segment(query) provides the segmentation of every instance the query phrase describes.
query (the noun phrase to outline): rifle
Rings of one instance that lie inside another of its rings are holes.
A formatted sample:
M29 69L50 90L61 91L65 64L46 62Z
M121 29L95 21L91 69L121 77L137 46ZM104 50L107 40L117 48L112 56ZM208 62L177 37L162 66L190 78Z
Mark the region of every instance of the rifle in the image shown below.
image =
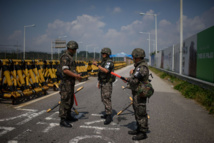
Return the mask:
M61 101L58 102L58 103L51 108L50 108L46 111L47 113L54 109L59 105L60 105ZM77 103L75 95L76 93L83 89L83 86L81 86L81 88L80 86L74 94L74 99L77 106ZM79 114L75 108L73 107L74 110L77 115Z

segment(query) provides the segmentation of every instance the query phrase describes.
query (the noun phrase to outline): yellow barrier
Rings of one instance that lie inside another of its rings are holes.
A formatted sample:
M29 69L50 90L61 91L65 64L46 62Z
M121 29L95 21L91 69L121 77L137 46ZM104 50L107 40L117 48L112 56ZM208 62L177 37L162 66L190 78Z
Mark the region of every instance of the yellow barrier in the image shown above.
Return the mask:
M1 61L0 59L0 98L11 99L13 104L19 99L32 98L35 96L42 95L46 95L48 90L51 86L54 90L58 90L61 78L58 77L57 73L57 69L61 61L57 60L43 60L45 61L37 60L15 60L17 59L10 60L6 59L2 59ZM81 74L82 78L86 80L88 79L89 75L94 76L98 75L98 67L94 66L91 62L88 63L84 61L76 61L76 70L78 74ZM115 70L126 66L126 62L117 62L119 61L115 62L114 63Z
M76 64L76 70L78 74L82 74L81 75L84 80L87 80L89 76L87 71L87 67L85 63L82 61L77 61Z
M0 69L1 73L0 82L1 93L0 94L0 98L12 99L13 104L21 98L24 98L28 96L37 96L42 94L43 93L47 94L45 92L49 89L48 88L45 83L45 81L43 81L43 86L41 86L40 82L43 76L40 71L39 73L35 62L39 63L37 62L39 61L27 60L13 60L3 59L5 60L0 60Z
M89 61L87 64L87 71L90 75L95 76L98 74L98 67L92 64L93 63Z
M115 62L114 63L114 68L115 70L125 67L127 65L126 62L117 61Z

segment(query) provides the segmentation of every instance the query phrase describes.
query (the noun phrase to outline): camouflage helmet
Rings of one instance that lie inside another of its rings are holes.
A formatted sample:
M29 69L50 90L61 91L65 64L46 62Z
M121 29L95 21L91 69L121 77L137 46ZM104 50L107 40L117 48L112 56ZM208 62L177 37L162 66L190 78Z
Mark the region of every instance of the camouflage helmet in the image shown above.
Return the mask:
M132 54L132 57L139 58L143 58L147 55L145 55L145 51L143 49L139 48L135 48L132 52L131 56Z
M78 45L77 42L73 41L69 41L67 44L67 48L72 49L78 49Z
M109 48L104 48L101 50L101 54L106 54L111 55L111 49Z

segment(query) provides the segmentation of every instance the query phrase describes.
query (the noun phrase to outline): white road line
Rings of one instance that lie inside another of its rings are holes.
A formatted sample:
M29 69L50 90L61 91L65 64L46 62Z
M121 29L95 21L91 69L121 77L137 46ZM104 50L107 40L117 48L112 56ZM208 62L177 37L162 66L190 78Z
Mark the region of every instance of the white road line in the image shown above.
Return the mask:
M28 122L34 118L46 112L45 110L42 111L37 113L33 113L28 116L28 118L16 124L18 125L22 125L26 123L27 122Z
M18 116L8 118L0 119L0 121L8 121L13 120L17 118L27 117L31 115L29 114L32 114L32 112L27 112L29 113L25 113Z
M120 128L113 128L103 127L91 126L87 126L83 125L79 127L82 128L86 128L91 129L104 130L120 130Z
M45 118L47 120L61 120L58 118L54 118L54 116L55 116L60 112L58 111L55 112L51 115Z
M59 91L58 91L56 92L55 92L51 94L41 97L37 99L35 99L31 101L24 103L23 104L16 107L13 107L17 109L18 108L20 108L28 105L36 102L42 100L51 96L59 93Z
M37 99L35 99L31 101L24 103L23 104L16 107L13 107L17 109L18 108L20 108L28 105L36 102L42 100L51 96L59 93L59 91L58 91L56 92L55 92L51 94L41 97ZM76 86L77 86L85 83L86 82L82 82L75 85Z
M0 130L4 130L0 132L0 136L1 136L7 133L8 132L9 132L15 129L14 127L0 127Z
M23 138L29 134L29 133L33 131L29 129L27 129L27 130L23 132L14 138L13 139L12 141L16 140L14 141L19 140Z
M88 125L101 122L106 121L103 119L99 120L89 122L85 122L86 125Z
M82 82L80 83L74 85L77 86L78 86L85 83L86 82Z
M103 116L103 114L90 114L93 116Z
M46 133L50 130L57 126L59 126L59 123L50 123L49 126L42 132Z
M102 140L105 140L103 141L109 143L113 143L115 142L111 139L106 137L103 137L99 135L85 135L83 136L78 136L70 140L69 143L77 143L82 140L86 140L90 138L98 138Z
M49 123L43 122L39 122L36 124L47 125L49 126L41 132L43 132L46 133L50 131L52 129L57 126L59 126L59 123Z
M116 86L116 82L118 81L117 77L116 79L112 84L112 86Z

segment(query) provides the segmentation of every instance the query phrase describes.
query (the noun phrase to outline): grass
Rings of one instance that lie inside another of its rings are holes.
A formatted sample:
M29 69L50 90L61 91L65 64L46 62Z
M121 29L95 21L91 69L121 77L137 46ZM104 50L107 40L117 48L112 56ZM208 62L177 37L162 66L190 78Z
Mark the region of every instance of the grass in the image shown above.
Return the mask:
M214 114L214 87L212 90L208 90L201 87L187 82L179 79L174 76L172 76L168 74L165 72L159 70L152 67L150 67L150 70L154 72L156 74L161 78L166 80L172 84L173 84L174 88L175 89L179 91L186 98L194 99L195 100L202 105L208 110L210 114Z

